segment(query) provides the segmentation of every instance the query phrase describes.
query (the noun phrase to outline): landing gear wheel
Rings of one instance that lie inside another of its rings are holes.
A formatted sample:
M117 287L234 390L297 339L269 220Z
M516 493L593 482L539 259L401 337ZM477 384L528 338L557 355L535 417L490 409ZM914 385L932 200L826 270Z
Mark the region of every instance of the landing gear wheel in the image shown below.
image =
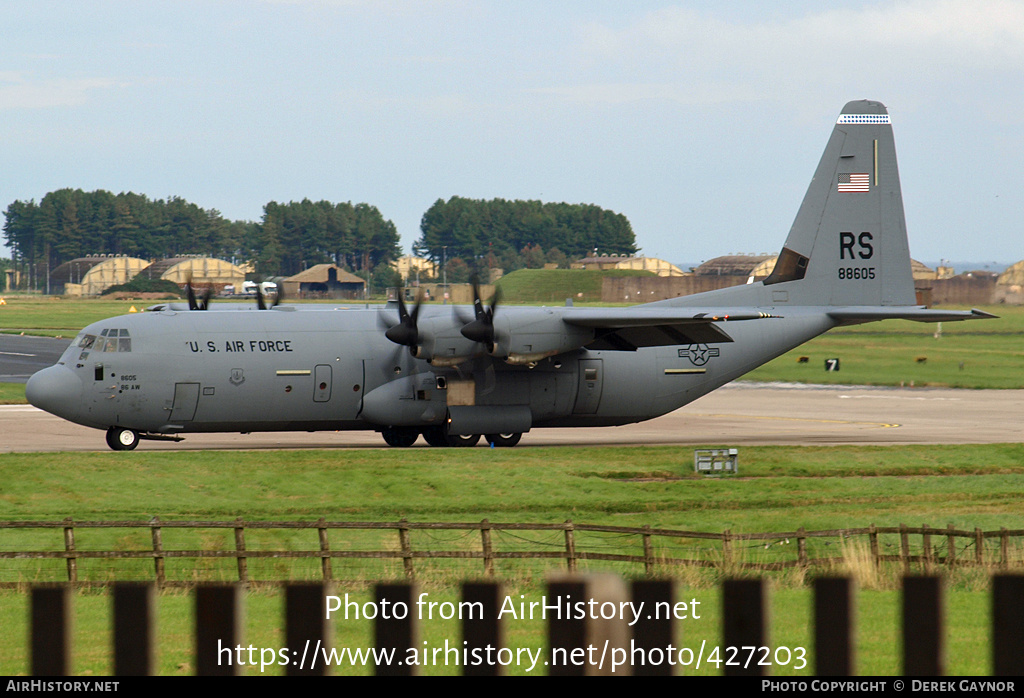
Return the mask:
M449 446L456 447L471 447L476 445L481 437L481 434L467 435L455 435L449 434L446 438Z
M424 438L430 446L437 447L449 446L443 427L435 426L423 428L422 434Z
M118 427L110 427L106 433L106 440L109 447L114 451L132 450L136 448L140 439L139 434L136 430Z
M385 441L389 446L396 447L411 447L419 437L419 431L410 428L394 427L383 429L381 433Z
M503 434L489 434L485 437L488 443L492 444L496 447L512 447L518 444L522 436L522 433L507 433Z

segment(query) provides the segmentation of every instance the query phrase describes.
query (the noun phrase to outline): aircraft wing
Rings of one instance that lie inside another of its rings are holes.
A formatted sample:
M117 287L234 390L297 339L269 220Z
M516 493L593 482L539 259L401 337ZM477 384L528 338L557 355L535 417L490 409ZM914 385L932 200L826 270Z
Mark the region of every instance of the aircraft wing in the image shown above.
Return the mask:
M642 347L733 342L732 338L717 324L730 321L753 320L780 317L752 308L731 308L727 310L686 308L635 308L607 309L596 308L575 310L562 316L563 321L570 325L596 329L595 339L585 346L592 349L624 350L629 351Z
M827 314L834 319L842 323L849 324L874 321L885 319L901 319L922 322L936 322L994 318L999 317L980 310L960 311L940 309L927 309L922 306L900 307L854 307L833 308L828 310Z

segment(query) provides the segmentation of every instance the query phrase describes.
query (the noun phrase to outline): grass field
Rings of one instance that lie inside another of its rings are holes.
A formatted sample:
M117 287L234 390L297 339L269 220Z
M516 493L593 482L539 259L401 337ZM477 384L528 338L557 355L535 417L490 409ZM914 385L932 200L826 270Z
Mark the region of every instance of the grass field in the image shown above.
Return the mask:
M71 516L79 520L205 519L340 520L480 521L578 522L737 532L906 524L971 529L1024 528L1018 494L1024 486L1024 444L987 446L895 447L749 447L741 450L742 478L705 478L692 475L692 449L675 447L486 449L448 450L441 461L435 449L216 453L75 453L72 468L65 454L2 454L0 458L0 518L7 520L51 520ZM962 570L948 577L951 673L987 674L987 571ZM866 578L858 601L862 673L896 674L899 654L898 566L892 565L874 579ZM809 646L810 595L801 572L774 573L772 645ZM104 593L84 592L75 595L81 651L75 671L106 673L109 600ZM160 595L161 665L165 674L189 671L190 597L178 591ZM680 597L697 598L709 612L702 621L682 624L680 643L719 642L718 572L680 571ZM250 592L247 643L270 647L282 646L279 593L265 590ZM437 599L454 598L457 579L480 574L480 561L416 561L423 588ZM402 577L400 560L335 564L342 591L366 595L371 579ZM512 593L536 600L543 594L542 580L558 563L512 562L497 567ZM147 531L137 541L124 533L79 530L76 539L78 550L147 547ZM60 578L64 564L5 560L2 581ZM109 561L79 561L80 578L143 578L152 573L151 562L116 570ZM1 549L61 549L60 531L44 533L4 531ZM1 633L0 674L24 671L24 630ZM24 628L25 595L5 591L0 594L0 627ZM299 541L292 532L247 536L248 550L291 545L315 550L315 537ZM372 642L367 623L337 623L337 646L359 647ZM543 646L543 623L511 622L512 642L531 647ZM167 549L232 547L230 530L222 537L164 539ZM343 537L334 532L331 549L397 545L362 534ZM179 572L194 579L230 577L235 563L228 561ZM458 544L453 533L413 532L415 549ZM424 627L424 640L440 643L460 637L451 623L431 622ZM249 561L252 578L274 578L289 561ZM586 571L639 572L609 563L580 563ZM529 547L561 544L557 534L531 537ZM496 549L512 549L524 541L496 535ZM759 544L741 553L753 560L770 560ZM315 566L293 569L296 577L315 577ZM809 675L789 668L776 673ZM614 550L615 540L600 542Z
M981 446L805 447L745 447L740 453L741 478L705 478L692 476L692 449L675 447L467 449L437 449L172 453L0 454L0 520L204 519L393 521L405 517L412 521L574 522L736 533L906 524L965 529L1024 529L1020 497L1024 484L1024 444ZM893 321L835 330L747 376L757 380L1024 388L1024 308L990 308L1001 320L944 324L938 339L935 326ZM988 673L988 571L967 569L948 574L949 673L970 675ZM858 604L860 673L899 673L899 570L890 565L880 576L863 575ZM12 299L0 309L0 330L70 336L92 321L127 312L130 302ZM772 645L810 646L810 596L803 573L772 573ZM108 674L109 598L102 591L76 593L76 673ZM162 674L191 673L191 596L171 590L159 596ZM719 643L718 570L678 572L681 596L699 598L709 612L705 621L684 624L679 644ZM25 672L27 598L20 592L0 592L0 675ZM280 593L264 589L248 593L247 642L259 647L282 646ZM416 561L423 588L439 599L455 599L456 580L480 573L480 561ZM401 577L401 561L336 563L342 589L368 599L370 580ZM552 562L498 563L510 593L538 599ZM61 579L64 564L8 559L0 562L0 582ZM146 549L149 533L79 531L79 549ZM82 579L149 578L152 563L79 562ZM2 531L0 550L63 548L60 532ZM252 578L315 578L318 564L250 560ZM249 548L292 546L315 549L316 542L280 530L246 538ZM234 561L175 567L179 579L231 579ZM360 647L373 642L368 623L351 621L335 624L336 646ZM544 626L539 622L518 622L508 627L512 646L542 647ZM178 548L231 549L233 539L205 532L172 540ZM524 539L496 536L499 549L561 547L561 533ZM332 548L397 546L392 531L388 540L367 533L332 539ZM423 638L433 644L460 637L451 622L426 624ZM739 551L745 560L769 561L788 549L757 545ZM460 544L455 536L434 537L417 531L412 541L416 549ZM23 402L23 385L0 385L0 401ZM637 570L593 563L585 570L635 574ZM821 365L829 357L841 358L842 371L827 375ZM600 544L611 550L626 543L580 537L581 545ZM337 673L369 673L369 668L349 668ZM808 676L790 667L774 673Z
M938 325L894 320L836 329L801 346L745 376L745 380L803 382L834 384L939 386L959 388L1024 388L1024 308L1013 306L988 307L999 319L944 323ZM825 358L840 358L842 368L837 372L825 372L824 365ZM808 363L799 363L799 357L808 357Z
M503 299L511 302L532 304L563 305L567 298L572 298L576 302L601 303L603 279L607 277L640 276L654 276L651 272L639 270L604 270L558 269L546 270L532 269L513 272L501 278L497 283Z

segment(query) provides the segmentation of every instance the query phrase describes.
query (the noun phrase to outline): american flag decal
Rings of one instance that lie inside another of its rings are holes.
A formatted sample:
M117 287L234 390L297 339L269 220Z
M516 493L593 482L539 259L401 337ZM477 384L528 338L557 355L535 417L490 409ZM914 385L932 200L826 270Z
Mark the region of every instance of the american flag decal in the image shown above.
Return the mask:
M868 173L840 173L838 176L838 192L869 192L870 177Z

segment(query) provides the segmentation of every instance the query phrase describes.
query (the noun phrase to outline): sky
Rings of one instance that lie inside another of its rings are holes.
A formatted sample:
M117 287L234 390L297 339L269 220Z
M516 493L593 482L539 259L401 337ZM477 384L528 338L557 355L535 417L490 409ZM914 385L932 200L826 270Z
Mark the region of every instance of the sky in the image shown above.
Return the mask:
M676 262L698 262L723 254L778 252L843 104L866 97L886 103L893 121L912 257L932 263L945 259L1007 264L1024 259L1024 189L1016 184L1024 142L1024 3L1007 0L872 2L760 2L391 0L183 0L178 2L6 0L0 7L0 209L63 188L137 192L155 199L179 196L234 220L260 220L265 203L309 200L367 202L395 224L407 252L419 237L421 216L435 201L455 196L596 204L628 216L643 254Z

